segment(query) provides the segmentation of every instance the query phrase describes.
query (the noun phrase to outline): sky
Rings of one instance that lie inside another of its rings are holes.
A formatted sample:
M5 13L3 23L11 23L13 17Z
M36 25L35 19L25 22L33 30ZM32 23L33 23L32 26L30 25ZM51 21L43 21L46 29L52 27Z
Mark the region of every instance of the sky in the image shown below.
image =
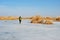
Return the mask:
M0 16L31 16L35 15L48 16L60 16L60 0L0 0Z

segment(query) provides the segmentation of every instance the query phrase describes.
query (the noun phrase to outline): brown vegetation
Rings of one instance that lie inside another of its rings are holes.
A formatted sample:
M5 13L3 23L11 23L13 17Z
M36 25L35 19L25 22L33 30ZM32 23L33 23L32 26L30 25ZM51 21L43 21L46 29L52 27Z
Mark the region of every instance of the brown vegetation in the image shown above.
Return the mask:
M25 20L26 19L32 20L31 21L31 23L36 23L47 24L53 24L53 21L60 21L60 17L56 17L52 18L54 17L51 17L47 16L49 17L44 17L37 15L38 16L27 17L23 18L25 17L21 18ZM0 16L0 20L18 20L20 18L17 16Z
M0 20L18 20L18 17L16 16L0 16Z
M51 17L47 16L49 17L43 17L47 20L53 20L53 17Z
M40 16L34 16L32 17L31 18L31 23L41 23L42 19L42 17Z
M41 16L33 16L31 19L31 23L36 23L47 24L53 24L52 20L54 20L50 17L47 17L45 18Z
M60 17L56 17L56 21L60 21Z

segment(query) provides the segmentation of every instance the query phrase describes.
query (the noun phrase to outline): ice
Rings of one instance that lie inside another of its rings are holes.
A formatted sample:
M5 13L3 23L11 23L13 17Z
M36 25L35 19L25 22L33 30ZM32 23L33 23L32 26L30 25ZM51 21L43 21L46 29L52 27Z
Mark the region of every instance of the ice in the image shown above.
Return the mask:
M55 23L51 25L39 24L32 24L28 22L30 21L24 21L23 19L22 24L19 24L17 20L13 20L12 22L12 20L8 21L9 20L2 21L1 19L0 24L0 40L60 40L60 22L53 22Z

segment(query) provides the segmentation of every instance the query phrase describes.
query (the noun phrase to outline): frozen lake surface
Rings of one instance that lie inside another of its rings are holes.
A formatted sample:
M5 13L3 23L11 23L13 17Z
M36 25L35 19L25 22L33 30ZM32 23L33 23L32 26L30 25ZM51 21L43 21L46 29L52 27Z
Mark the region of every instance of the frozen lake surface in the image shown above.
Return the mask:
M21 22L23 23L21 24L19 24L17 20L11 21L12 20L8 21L9 20L5 21L7 20L3 21L0 20L0 40L60 40L60 23L58 22L54 22L54 24L52 25L38 24L32 24L28 22L30 21L26 21L26 20Z

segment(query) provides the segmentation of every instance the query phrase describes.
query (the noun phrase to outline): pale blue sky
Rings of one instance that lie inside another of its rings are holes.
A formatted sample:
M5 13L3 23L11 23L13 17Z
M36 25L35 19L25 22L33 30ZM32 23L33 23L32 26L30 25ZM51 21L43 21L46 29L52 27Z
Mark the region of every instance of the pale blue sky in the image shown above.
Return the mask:
M60 16L60 0L0 0L0 16L29 16L36 15L49 16Z

